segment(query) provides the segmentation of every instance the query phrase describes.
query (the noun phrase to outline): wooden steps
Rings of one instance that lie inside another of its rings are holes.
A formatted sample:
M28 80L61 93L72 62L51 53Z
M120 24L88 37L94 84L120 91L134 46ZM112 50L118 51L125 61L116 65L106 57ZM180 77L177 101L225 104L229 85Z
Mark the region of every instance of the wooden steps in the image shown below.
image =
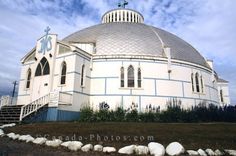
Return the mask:
M0 124L15 123L19 123L20 119L20 117L21 109L22 105L14 105L10 106L3 106L0 111Z

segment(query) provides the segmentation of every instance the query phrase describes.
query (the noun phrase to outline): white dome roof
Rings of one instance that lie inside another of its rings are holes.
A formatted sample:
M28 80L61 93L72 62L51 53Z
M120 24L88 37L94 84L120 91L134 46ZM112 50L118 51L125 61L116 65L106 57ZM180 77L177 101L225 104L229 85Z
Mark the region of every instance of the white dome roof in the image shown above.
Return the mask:
M114 23L106 23L93 26L76 32L70 35L62 40L71 43L94 43L96 46L96 55L118 55L122 54L131 55L143 55L163 57L163 44L171 48L171 58L189 62L204 66L205 67L210 68L205 60L196 49L186 42L178 37L164 30L143 24L139 23L116 22Z

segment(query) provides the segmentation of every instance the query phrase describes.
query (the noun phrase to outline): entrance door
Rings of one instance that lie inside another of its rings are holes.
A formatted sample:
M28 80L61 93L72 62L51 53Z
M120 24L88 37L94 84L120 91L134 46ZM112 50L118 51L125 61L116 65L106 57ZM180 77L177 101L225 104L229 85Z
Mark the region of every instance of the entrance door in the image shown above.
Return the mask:
M44 56L39 63L37 67L35 72L35 76L33 82L32 94L31 101L34 101L45 95L49 94L50 90L49 86L50 78L50 67L48 62L46 58Z
M33 88L32 97L32 101L34 101L40 98L41 97L46 95L49 94L50 90L49 85L50 80L49 82L50 76L48 75L46 75L44 76L35 77L34 80Z

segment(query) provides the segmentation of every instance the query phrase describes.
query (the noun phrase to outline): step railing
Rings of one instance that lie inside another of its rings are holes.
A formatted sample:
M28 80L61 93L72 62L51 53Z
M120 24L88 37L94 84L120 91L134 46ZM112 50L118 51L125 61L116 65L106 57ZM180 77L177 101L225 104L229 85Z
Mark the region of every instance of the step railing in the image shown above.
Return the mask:
M34 112L35 112L44 106L48 104L49 104L50 98L50 94L48 94L34 101L29 104L22 106L21 108L20 121L22 121L22 119L31 114Z
M52 92L34 101L29 104L25 105L21 107L20 121L22 121L22 119L31 114L34 112L35 112L44 106L48 104L48 105L52 107L56 107L60 104L67 105L71 105L72 103L72 94L71 94L64 92Z

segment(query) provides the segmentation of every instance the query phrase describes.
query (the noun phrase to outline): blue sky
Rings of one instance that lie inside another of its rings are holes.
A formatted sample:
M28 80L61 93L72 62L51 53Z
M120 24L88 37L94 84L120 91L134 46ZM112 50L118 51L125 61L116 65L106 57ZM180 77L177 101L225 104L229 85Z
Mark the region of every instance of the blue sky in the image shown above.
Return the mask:
M13 86L12 82L19 79L20 71L20 59L35 46L36 40L42 36L46 27L50 26L52 33L56 33L61 39L74 32L83 28L100 23L100 17L107 11L117 7L118 0L0 0L0 59L0 95L6 94L10 94ZM182 38L194 46L205 58L214 60L214 66L220 77L230 81L230 94L232 104L236 104L236 0L144 0L129 0L128 8L134 9L142 13L145 19L145 23L158 27L171 32Z

